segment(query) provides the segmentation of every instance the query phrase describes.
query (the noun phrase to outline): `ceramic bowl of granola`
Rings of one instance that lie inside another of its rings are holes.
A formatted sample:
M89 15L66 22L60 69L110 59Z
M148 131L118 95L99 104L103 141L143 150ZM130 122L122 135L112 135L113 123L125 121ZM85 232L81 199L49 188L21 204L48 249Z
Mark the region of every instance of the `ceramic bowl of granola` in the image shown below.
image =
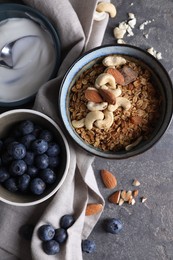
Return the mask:
M173 90L171 81L168 74L160 62L151 55L139 48L127 45L115 45L113 46L102 46L94 49L86 53L75 61L65 75L61 85L59 99L59 108L61 116L67 131L71 137L81 148L94 155L110 159L122 159L137 155L146 151L159 141L169 125L172 117L173 101Z

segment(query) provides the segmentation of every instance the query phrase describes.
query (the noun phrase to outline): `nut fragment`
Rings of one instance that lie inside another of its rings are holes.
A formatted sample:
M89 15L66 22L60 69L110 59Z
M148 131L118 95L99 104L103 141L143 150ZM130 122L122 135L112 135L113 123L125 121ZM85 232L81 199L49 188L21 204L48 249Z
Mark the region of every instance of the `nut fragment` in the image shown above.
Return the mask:
M142 197L141 200L142 204L143 203L148 199L146 197Z
M139 191L138 190L134 190L132 193L133 197L137 197L139 193Z
M121 198L125 201L129 201L132 196L132 191L128 191L124 190L121 192Z
M120 199L121 191L117 191L115 192L108 197L109 202L116 204L118 204Z
M133 197L129 199L128 203L132 205L134 205L136 202L134 198Z
M134 186L140 186L140 182L136 179L135 178L132 184Z

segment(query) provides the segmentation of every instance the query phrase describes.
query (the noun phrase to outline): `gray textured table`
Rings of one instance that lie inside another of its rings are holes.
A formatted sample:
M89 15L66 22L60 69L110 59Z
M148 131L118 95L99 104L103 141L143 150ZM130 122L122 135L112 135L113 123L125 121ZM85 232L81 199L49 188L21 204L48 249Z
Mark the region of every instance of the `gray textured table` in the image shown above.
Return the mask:
M173 175L173 158L172 154L173 146L173 124L171 124L162 139L150 150L140 155L130 159L122 160L109 160L97 158L94 163L95 173L99 188L106 202L105 209L98 224L95 227L89 238L95 241L98 250L92 254L84 255L85 260L143 260L173 260ZM152 46L157 51L162 53L163 59L159 61L164 65L173 80L173 0L147 0L143 1L117 0L111 1L117 8L117 14L116 18L110 19L104 39L103 44L115 44L116 41L113 35L113 30L119 23L128 19L128 13L130 12L135 14L137 21L134 31L134 36L128 37L123 37L126 43L140 47L145 50ZM111 191L104 188L100 178L100 169L105 168L114 173L118 181L117 189L121 189L130 190L134 188L131 184L135 177L142 183L139 187L139 196L136 200L136 204L132 206L127 204L120 206L109 203L107 199ZM103 229L103 220L110 217L120 218L124 225L122 232L117 235L105 233ZM151 20L151 22L144 26L144 30L139 30L139 27L143 22ZM147 200L144 204L140 202L140 196L147 196ZM143 35L148 33L148 39Z

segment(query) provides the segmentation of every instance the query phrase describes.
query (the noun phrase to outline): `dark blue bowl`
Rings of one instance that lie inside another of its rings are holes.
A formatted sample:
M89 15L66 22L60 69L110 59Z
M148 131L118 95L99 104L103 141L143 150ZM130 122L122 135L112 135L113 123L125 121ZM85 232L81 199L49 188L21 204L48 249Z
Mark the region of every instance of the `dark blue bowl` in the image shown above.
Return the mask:
M127 45L116 45L112 46L102 46L94 49L84 54L74 62L65 75L60 88L59 102L59 110L66 129L68 133L75 142L82 148L91 154L102 157L110 159L122 159L137 155L146 151L152 147L156 143L157 143L165 132L170 123L172 117L173 107L173 89L171 81L169 76L167 72L159 61L147 52L139 48ZM163 98L162 109L162 113L155 129L149 139L149 140L140 142L140 144L134 147L132 150L128 151L123 150L118 152L110 151L104 151L86 143L76 132L71 124L69 108L69 97L70 91L75 81L83 71L92 66L99 59L105 56L108 56L112 54L116 54L125 55L137 60L138 62L142 62L150 71L153 79L156 83L157 87L159 88Z

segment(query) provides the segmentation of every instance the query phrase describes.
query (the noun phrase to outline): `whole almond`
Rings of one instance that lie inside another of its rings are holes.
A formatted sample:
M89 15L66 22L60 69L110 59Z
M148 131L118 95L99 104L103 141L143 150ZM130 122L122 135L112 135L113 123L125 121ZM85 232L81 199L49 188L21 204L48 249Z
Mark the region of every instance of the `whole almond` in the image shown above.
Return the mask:
M102 171L101 169L100 175L101 173L101 177L103 182L106 187L106 188L111 189L115 188L117 185L117 180L115 176L110 172L107 170L103 169Z
M89 101L96 102L94 103L99 103L103 102L103 100L101 96L100 95L97 90L91 89L86 89L85 92L85 98Z
M120 199L121 191L117 191L115 192L108 197L109 202L116 204L118 204Z
M103 99L105 101L109 103L110 104L114 105L116 102L116 98L114 94L110 91L107 89L99 89L99 91L98 89L99 93Z
M86 208L85 215L88 216L96 214L100 212L101 212L102 208L103 210L103 205L98 203L96 204L88 204Z
M124 77L121 73L120 70L119 72L116 68L108 68L106 71L106 73L108 73L112 75L114 76L112 77L114 77L117 84L124 85L125 81L124 82Z

